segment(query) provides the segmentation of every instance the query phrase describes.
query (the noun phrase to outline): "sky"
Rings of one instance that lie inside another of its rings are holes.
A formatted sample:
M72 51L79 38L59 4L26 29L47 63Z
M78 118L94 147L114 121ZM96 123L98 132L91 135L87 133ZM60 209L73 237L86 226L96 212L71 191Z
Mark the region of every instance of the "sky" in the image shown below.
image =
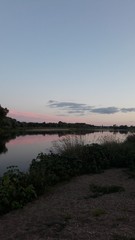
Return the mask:
M135 17L135 0L30 0L0 0L0 105L9 109L9 116L20 121L45 122L83 122L96 125L135 125Z

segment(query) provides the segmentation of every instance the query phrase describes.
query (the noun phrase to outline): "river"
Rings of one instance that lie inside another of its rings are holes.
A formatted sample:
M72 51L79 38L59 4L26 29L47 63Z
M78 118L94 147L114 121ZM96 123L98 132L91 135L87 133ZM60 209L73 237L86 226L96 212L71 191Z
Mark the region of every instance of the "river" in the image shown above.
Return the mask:
M6 170L8 166L18 166L18 168L22 171L27 171L32 160L33 159L37 157L38 153L42 152L45 153L49 153L49 152L53 147L55 145L54 142L58 142L60 139L60 141L67 136L68 135L51 134L45 134L41 133L43 134L31 134L16 136L14 136L13 140L12 138L8 139L0 139L0 175L2 175ZM87 144L95 143L99 143L105 138L112 138L117 140L122 141L126 138L127 134L128 133L113 132L106 131L102 132L98 132L90 133L79 135L79 139L81 136L81 140ZM73 135L69 135L72 139L75 135L71 134Z

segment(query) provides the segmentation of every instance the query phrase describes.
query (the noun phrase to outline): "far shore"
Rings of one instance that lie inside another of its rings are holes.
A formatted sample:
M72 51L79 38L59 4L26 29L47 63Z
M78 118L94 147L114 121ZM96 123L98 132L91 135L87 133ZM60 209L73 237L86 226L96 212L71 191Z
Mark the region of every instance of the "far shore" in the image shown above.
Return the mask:
M103 131L110 132L108 131L115 132L119 131L123 132L125 131L127 132L131 130L127 129L115 129L103 127L101 128L102 127L90 128L60 128L56 127L58 128L32 128L18 129L21 130L28 132L60 132L58 131L65 132L65 131L68 132L66 131L73 132L94 132Z
M74 133L78 134L82 134L98 132L117 132L126 133L131 132L129 133L134 133L134 129L125 129L120 128L116 129L103 127L83 128L84 127L78 128L72 128L52 127L48 128L50 127L42 128L43 127L35 128L29 128L25 127L27 128L0 128L0 135L3 136L11 133L16 134L27 134L45 133L51 134L55 133L59 133L74 134Z

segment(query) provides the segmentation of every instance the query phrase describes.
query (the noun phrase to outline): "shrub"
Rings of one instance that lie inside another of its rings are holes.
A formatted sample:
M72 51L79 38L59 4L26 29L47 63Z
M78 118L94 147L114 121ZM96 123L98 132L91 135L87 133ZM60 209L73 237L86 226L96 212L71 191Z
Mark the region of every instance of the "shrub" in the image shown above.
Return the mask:
M0 181L0 214L6 213L7 212L13 209L21 208L22 207L28 202L35 198L36 198L36 193L34 189L33 185L29 184L27 174L25 174L21 172L15 167L9 167L8 170L3 176Z
M91 173L99 173L103 171L103 170L108 168L109 167L109 163L104 152L104 150L102 146L98 144L92 144L90 145L85 145L82 149L80 156L81 160L82 160L82 164L83 168L82 169L82 173L86 173L84 174Z
M101 144L104 150L104 152L109 162L110 167L114 167L119 168L119 167L126 168L135 169L135 145L134 147L135 139L135 135L129 135L125 141L123 142L112 140L107 141L107 138L106 140L101 143L103 144Z
M80 136L71 137L69 136L54 144L54 148L56 153L64 157L71 157L75 159L81 163L82 167L80 170L80 174L93 173L101 172L103 169L107 169L109 166L109 162L107 158L106 157L104 149L101 145L97 144L90 144L85 145L85 139ZM80 164L79 167L80 169Z
M134 133L129 135L128 135L125 141L125 143L131 143L135 144L135 134Z
M73 176L79 175L82 167L81 162L80 160L75 158L71 157L62 156L58 154L52 154L54 153L46 154L40 153L37 157L37 158L33 160L30 166L29 173L30 182L32 182L38 194L40 194L45 191L46 186L51 186L61 181L68 180Z

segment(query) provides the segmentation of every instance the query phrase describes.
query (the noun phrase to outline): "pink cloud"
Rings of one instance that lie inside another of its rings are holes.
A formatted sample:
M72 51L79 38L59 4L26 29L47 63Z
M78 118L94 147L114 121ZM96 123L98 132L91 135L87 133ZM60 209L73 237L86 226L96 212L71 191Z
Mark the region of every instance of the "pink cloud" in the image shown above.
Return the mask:
M60 121L70 123L80 122L84 122L90 124L95 124L100 125L99 121L96 120L98 119L91 118L91 122L88 116L59 116L55 114L42 114L30 112L18 111L14 109L13 109L9 112L8 116L22 122L24 121L25 122L58 122Z
M50 113L51 114L42 114L31 112L20 111L14 110L10 110L8 116L17 119L18 121L31 122L57 122L61 121L69 123L82 122L89 123L87 124L102 125L111 125L115 124L119 125L124 124L130 125L134 125L134 122L131 123L131 120L134 118L130 116L130 122L127 116L127 119L126 117L122 118L120 113L117 113L117 119L113 116L100 116L100 119L96 114L92 114L91 117L87 116L73 116L69 115L65 116L59 116L54 114L54 115Z
M38 122L36 121L41 122L48 122L52 121L56 122L57 120L58 119L54 116L44 114L40 114L31 112L24 112L23 110L23 112L15 110L10 110L9 114L8 115L9 117L14 118L20 121L24 121L28 122L26 121Z
M37 113L20 111L14 110L10 110L9 114L8 115L9 117L17 119L18 121L35 122L59 122L59 121L75 123L76 122L83 122L90 123L89 119L88 119L85 117L77 116L79 117L67 116L60 116L49 114L41 114Z

